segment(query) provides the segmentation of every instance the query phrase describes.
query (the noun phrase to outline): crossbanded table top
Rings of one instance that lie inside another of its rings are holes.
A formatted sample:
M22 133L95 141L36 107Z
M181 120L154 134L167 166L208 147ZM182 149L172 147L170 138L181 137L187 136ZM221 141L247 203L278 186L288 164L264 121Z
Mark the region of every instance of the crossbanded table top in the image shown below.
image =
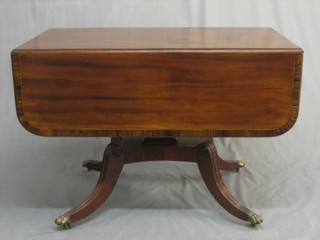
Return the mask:
M17 114L22 125L32 133L47 136L120 136L150 137L171 136L179 137L220 136L274 136L284 133L292 127L298 117L303 50L270 28L125 28L87 29L50 29L12 51L12 58Z

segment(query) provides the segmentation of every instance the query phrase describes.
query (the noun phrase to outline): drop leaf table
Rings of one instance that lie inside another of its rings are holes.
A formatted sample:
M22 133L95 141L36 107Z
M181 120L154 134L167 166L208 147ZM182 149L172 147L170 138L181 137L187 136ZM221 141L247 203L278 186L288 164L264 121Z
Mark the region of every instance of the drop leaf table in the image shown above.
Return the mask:
M124 164L142 161L164 160L196 162L203 178L210 192L220 205L235 217L250 222L253 226L262 222L262 217L243 206L232 196L223 183L220 172L238 170L245 165L242 161L228 161L220 158L213 143L212 137L264 137L281 135L291 128L297 119L299 103L303 50L270 28L93 28L65 29L49 29L11 52L17 116L23 127L32 133L42 136L79 136L111 137L111 143L106 147L102 161L83 161L83 167L101 172L96 187L84 202L56 219L55 223L68 229L70 224L86 217L96 210L108 197L116 183Z

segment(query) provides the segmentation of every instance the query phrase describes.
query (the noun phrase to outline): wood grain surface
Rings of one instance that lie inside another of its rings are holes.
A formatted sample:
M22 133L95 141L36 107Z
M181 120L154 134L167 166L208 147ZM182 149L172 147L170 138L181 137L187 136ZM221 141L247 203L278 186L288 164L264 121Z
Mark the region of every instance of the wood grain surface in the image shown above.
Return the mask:
M220 49L251 49L266 49L270 50L275 49L293 49L295 50L299 48L294 44L278 33L270 28L233 28L228 28L69 28L49 29L21 46L17 49L24 50L73 50L77 49L84 50L102 49L117 50L137 50L160 49Z
M292 127L298 114L302 65L302 50L271 29L257 28L181 29L51 29L11 52L18 118L24 127L32 133L48 136L138 136L150 137L169 136L274 136L284 133Z

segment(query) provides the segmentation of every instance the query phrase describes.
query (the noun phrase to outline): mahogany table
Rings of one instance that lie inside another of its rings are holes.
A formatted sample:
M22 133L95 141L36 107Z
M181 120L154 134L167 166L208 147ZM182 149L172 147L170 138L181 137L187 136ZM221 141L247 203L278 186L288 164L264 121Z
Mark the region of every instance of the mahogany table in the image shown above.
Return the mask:
M202 176L213 197L230 213L234 216L255 225L262 223L262 218L237 202L225 187L220 174L220 170L230 171L237 170L245 164L240 161L227 161L219 158L211 137L241 137L274 136L282 134L291 128L295 122L298 114L303 50L270 28L110 28L108 29L50 29L12 51L12 61L17 115L22 125L32 133L43 136L111 136L111 143L106 147L102 161L85 161L82 166L101 172L97 185L93 191L83 203L57 218L55 222L65 228L95 211L108 197L115 185L124 164L142 161L165 160L197 162ZM189 141L185 141L185 137L194 137ZM176 137L182 137L180 142Z

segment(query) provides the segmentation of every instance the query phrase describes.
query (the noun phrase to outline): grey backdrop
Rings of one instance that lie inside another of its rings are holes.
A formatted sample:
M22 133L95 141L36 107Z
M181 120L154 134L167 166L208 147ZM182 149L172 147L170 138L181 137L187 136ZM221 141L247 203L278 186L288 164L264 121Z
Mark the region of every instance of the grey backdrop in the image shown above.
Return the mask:
M318 120L320 116L320 43L320 1L312 0L160 0L68 0L0 0L0 189L0 239L277 239L319 239L320 233L319 223L320 219L319 201L320 197L319 179L320 165L320 133ZM273 138L237 138L215 139L218 150L223 157L231 159L244 159L248 165L238 173L224 173L223 177L228 188L245 205L263 215L265 222L255 229L229 215L213 200L204 185L195 164L189 163L141 163L126 166L112 195L97 213L66 231L62 231L54 225L54 218L83 200L90 192L97 180L97 173L85 171L81 166L82 159L100 159L109 138L49 138L34 136L23 129L16 118L10 58L10 50L50 27L134 27L192 27L255 26L272 27L304 49L304 61L302 91L299 117L295 126L287 134Z

